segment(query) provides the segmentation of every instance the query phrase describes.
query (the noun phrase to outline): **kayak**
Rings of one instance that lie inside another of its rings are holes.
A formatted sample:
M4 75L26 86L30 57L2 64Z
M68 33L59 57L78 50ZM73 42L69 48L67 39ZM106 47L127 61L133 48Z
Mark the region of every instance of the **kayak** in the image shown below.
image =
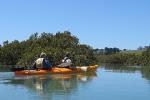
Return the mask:
M48 73L53 74L63 74L76 73L87 72L96 71L96 70L98 66L99 65L95 65L91 66L85 66L73 68L72 69L68 68L62 68L54 67L48 70L38 69L40 70L24 70L14 71L16 75L37 75L50 74Z

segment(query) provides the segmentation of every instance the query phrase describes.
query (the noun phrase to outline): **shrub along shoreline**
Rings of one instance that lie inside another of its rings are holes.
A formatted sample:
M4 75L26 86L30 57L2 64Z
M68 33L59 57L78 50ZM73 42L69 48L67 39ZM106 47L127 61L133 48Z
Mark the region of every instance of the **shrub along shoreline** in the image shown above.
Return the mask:
M104 55L97 55L97 59L98 59L100 63L105 63L116 64L131 65L145 65L143 66L148 65L150 65L150 48L147 48L146 50L134 52L119 52L114 54Z
M42 33L35 33L30 36L27 40L20 41L16 40L9 42L8 40L3 42L3 45L0 45L0 65L28 65L30 66L39 56L41 52L45 52L47 54L47 58L52 65L54 66L61 63L61 60L66 54L68 51L71 55L70 59L71 58L73 62L76 66L83 66L97 64L98 62L101 63L119 64L132 65L150 65L150 46L146 46L145 45L146 49L140 50L136 50L136 52L129 52L125 50L121 50L118 48L110 48L106 47L105 49L94 49L90 46L85 44L80 44L79 39L70 32L68 31L63 31L65 32L49 33L44 32Z
M0 64L3 65L30 65L32 64L34 60L38 58L40 53L43 52L44 52L47 54L47 58L49 61L53 66L59 64L60 64L61 59L65 56L66 52L68 52L71 54L71 58L74 64L77 65L91 65L96 63L97 61L95 56L93 52L93 48L90 46L85 44L81 44L79 43L79 39L75 36L72 35L71 32L67 31L63 31L65 32L50 33L46 33L44 32L40 34L39 33L35 33L30 36L27 40L20 41L16 40L12 41L13 42L5 41L4 40L3 45L0 46Z

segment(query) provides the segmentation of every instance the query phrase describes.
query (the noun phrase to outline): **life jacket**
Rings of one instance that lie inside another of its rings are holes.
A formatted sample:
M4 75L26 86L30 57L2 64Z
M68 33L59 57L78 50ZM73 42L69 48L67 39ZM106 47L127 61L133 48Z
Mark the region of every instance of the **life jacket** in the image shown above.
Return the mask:
M66 57L61 61L64 63L71 63L71 60L67 57Z
M39 68L49 68L53 66L48 62L49 61L43 58L39 58L34 62L36 63L36 67Z
M45 58L39 58L35 61L36 65L37 68L42 68L43 66L43 59Z

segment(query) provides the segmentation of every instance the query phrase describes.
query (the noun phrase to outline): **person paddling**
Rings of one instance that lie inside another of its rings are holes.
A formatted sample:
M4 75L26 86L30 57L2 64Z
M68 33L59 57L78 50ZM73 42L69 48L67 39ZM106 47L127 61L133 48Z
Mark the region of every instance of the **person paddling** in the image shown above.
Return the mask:
M36 60L35 61L33 64L33 68L36 69L51 69L52 66L46 58L46 53L42 52L40 55L40 57Z
M70 53L67 53L66 55L62 60L61 64L56 66L59 66L57 67L66 68L73 68L73 64L70 58Z

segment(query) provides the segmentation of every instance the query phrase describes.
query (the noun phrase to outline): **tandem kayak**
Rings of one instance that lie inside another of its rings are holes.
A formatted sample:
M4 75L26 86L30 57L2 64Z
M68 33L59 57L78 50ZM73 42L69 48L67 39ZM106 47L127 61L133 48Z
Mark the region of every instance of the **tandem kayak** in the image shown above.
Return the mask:
M65 74L74 73L87 72L96 71L96 70L98 66L99 65L95 65L91 66L87 66L77 67L73 69L67 68L63 68L53 67L52 69L48 70L41 70L43 69L37 70L23 70L15 71L15 74L18 75L41 75L50 73L51 74Z

